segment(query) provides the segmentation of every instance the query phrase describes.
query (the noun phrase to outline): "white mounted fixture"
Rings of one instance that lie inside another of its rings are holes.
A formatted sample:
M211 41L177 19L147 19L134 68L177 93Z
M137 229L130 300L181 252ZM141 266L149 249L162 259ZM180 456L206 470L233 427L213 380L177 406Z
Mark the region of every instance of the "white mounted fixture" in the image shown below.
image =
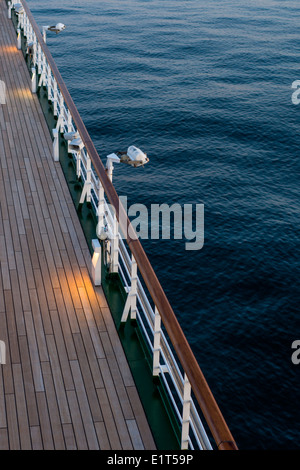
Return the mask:
M47 31L51 31L56 33L57 34L66 29L66 26L62 23L58 23L55 25L49 25L43 26L43 37L45 44L46 42L46 35Z
M107 156L107 161L106 166L108 175L112 182L112 178L113 168L114 168L113 163L124 163L129 165L135 168L143 166L150 161L147 155L138 148L134 146L129 146L126 153L122 152L113 153Z

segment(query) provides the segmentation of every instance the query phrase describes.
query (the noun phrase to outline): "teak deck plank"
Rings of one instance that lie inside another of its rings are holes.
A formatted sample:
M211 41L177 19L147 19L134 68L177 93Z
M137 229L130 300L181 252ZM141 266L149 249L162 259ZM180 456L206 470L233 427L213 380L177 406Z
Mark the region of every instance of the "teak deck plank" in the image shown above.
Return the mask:
M0 336L6 345L6 363L0 366L0 450L11 449L154 449L155 445L127 362L114 323L101 287L94 287L90 278L91 258L60 164L53 161L51 137L37 96L32 94L30 78L22 53L16 48L16 33L8 17L5 0L0 0L0 79L6 83L6 103L0 106Z

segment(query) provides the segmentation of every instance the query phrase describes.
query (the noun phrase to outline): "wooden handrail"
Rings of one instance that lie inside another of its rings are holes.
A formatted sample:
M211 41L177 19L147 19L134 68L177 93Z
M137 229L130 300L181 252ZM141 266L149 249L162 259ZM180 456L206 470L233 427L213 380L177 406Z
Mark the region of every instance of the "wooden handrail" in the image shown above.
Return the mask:
M22 4L37 38L50 66L51 70L66 104L72 116L76 128L79 133L110 203L114 208L123 234L127 234L127 243L137 263L140 272L151 296L159 312L171 342L182 366L190 382L193 391L219 450L237 450L238 448L199 366L158 279L140 242L136 236L130 237L131 227L129 231L130 221L112 183L107 174L104 166L74 103L50 52L48 47L45 43L39 28L25 0L21 0Z

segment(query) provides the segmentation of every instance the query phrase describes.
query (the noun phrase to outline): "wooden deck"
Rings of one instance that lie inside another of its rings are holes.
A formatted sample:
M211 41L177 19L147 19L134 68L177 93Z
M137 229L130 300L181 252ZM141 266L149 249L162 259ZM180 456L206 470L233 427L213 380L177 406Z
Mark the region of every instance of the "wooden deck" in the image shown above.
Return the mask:
M89 251L59 163L52 162L52 141L37 98L31 91L30 78L21 53L16 47L16 35L7 13L5 1L0 0L0 79L6 83L6 104L0 104L0 338L6 345L6 364L0 365L0 449L154 449L155 445L102 289L93 287L89 273L91 261Z

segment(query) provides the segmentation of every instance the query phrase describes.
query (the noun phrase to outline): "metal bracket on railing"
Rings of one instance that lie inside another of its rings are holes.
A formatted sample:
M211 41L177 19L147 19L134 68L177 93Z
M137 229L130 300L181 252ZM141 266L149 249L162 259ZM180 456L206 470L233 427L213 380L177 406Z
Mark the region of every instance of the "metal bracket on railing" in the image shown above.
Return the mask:
M131 284L126 301L123 312L121 320L122 323L126 321L128 317L129 313L129 311L132 312L130 316L132 320L136 320L136 310L137 288L137 264L133 256L132 255L131 266Z

